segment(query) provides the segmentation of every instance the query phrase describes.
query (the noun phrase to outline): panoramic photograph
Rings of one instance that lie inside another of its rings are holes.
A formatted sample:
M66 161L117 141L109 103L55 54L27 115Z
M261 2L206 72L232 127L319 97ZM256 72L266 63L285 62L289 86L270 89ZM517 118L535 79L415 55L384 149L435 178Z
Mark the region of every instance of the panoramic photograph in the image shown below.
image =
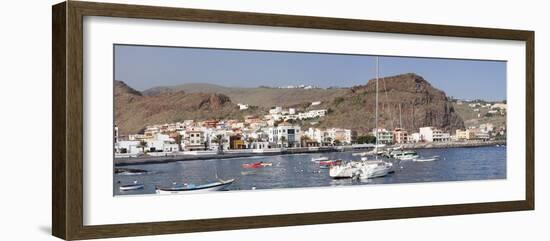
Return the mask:
M113 195L164 195L202 193L226 191L332 187L363 185L493 180L506 178L506 121L507 115L506 92L506 61L344 54L132 45L116 44L114 49Z

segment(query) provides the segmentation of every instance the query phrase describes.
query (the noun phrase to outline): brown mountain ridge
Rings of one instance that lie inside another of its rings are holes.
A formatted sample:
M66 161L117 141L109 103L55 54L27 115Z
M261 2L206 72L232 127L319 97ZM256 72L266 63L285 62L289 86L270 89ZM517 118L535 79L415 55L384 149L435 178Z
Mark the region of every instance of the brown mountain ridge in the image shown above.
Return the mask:
M185 85L172 88L168 87L159 87L142 92L133 89L121 81L115 81L115 121L119 127L121 134L138 133L145 125L174 122L189 119L201 120L210 119L242 119L244 115L253 114L261 116L265 115L270 107L277 106L306 108L311 102L321 100L322 104L314 108L324 108L329 110L329 114L318 121L313 127L330 128L335 127L352 129L360 134L366 133L375 127L376 89L376 80L370 80L364 85L360 85L349 88L304 90L304 89L254 88L231 88L216 86L201 85L199 93ZM449 131L464 127L464 123L461 117L456 113L452 104L443 91L434 88L429 82L419 75L408 73L379 79L379 121L378 126L390 129L401 127L410 130L418 131L419 126L433 126ZM258 107L243 111L239 111L237 103L255 104L262 103ZM305 125L301 128L309 128Z

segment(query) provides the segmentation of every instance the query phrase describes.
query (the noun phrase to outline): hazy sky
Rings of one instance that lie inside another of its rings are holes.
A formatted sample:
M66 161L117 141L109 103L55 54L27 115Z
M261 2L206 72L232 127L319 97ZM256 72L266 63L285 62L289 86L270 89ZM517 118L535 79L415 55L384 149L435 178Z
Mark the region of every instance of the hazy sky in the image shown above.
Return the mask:
M157 86L167 86L188 83L208 83L233 87L280 86L306 84L328 87L332 86L347 87L365 83L370 79L375 78L375 56L308 53L258 51L213 49L135 46L115 45L115 79L124 81L130 86L140 91ZM500 61L459 60L449 59L397 57L380 57L380 77L412 72L419 74L437 88L456 98L467 99L506 100L506 62Z

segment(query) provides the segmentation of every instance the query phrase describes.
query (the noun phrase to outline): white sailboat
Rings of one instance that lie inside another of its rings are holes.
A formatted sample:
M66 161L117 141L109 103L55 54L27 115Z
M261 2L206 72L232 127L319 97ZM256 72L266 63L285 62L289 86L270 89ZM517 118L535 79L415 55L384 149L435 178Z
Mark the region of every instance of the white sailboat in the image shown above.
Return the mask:
M335 178L352 178L365 179L385 176L390 173L393 168L391 163L379 160L377 155L375 154L376 160L372 161L366 160L366 158L359 161L352 161L343 163L339 165L335 165L330 167L329 173L330 177ZM373 150L369 152L359 153L360 156L366 156L372 153L377 154L379 153L378 148L379 147L378 140L378 92L379 70L379 58L377 55L376 60L376 106L375 117L376 127L375 132L376 140L376 144Z
M333 179L346 178L350 178L354 177L362 164L362 162L360 161L350 161L338 165L334 165L330 167L329 172L330 177L335 178Z
M393 164L390 162L383 161L379 160L375 160L373 161L364 161L360 167L355 174L355 178L356 177L360 179L366 179L386 176L390 173L393 168Z

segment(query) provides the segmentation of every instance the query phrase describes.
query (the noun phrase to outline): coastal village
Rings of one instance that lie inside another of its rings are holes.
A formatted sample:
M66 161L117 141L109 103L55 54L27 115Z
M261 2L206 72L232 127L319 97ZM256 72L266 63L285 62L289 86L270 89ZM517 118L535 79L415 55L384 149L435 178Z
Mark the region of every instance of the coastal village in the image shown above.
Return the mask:
M501 139L505 139L506 131L505 126L496 126L492 123L483 123L478 125L456 130L452 133L432 126L421 127L417 130L376 128L367 133L359 134L352 130L337 127L329 128L317 128L307 126L304 121L321 121L326 116L330 114L328 110L315 107L321 104L320 100L311 103L307 111L301 111L295 108L284 108L279 106L272 108L264 116L250 115L244 115L242 120L231 119L185 120L180 122L149 125L145 127L141 133L125 135L120 135L117 125L114 129L114 144L115 158L126 158L144 156L205 155L218 155L226 153L277 153L290 150L316 150L330 148L335 149L348 147L357 148L372 147L376 140L382 145L410 145L432 143L454 143L483 142ZM462 105L477 113L477 117L497 115L506 115L506 104L498 102L491 103L485 102L456 100L455 105ZM238 103L238 109L244 111L248 109L249 105Z

